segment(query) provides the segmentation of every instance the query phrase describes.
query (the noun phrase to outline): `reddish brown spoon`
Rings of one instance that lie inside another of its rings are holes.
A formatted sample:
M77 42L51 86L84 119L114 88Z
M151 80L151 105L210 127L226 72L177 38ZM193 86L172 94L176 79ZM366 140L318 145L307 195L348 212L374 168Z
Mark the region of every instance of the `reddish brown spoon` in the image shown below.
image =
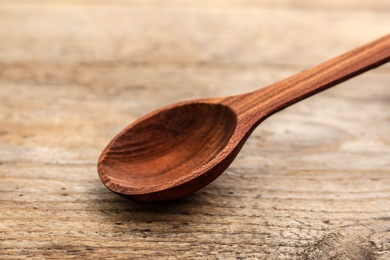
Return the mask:
M219 176L232 162L251 133L258 124L274 113L292 104L368 70L390 61L390 34L373 42L274 84L251 93L228 97L190 101L180 103L165 107L149 114L138 120L119 133L108 145L99 158L98 167L99 176L106 187L122 196L138 200L149 201L158 201L178 198L189 194L207 185Z

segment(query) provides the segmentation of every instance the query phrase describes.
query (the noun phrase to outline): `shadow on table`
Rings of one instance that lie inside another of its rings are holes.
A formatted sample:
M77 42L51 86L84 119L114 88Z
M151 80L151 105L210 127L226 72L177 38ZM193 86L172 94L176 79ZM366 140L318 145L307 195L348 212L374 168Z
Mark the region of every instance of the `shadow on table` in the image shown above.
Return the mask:
M207 186L206 191L202 190L180 199L161 202L142 202L126 199L110 191L104 187L97 188L100 195L94 199L94 208L97 208L98 213L102 215L107 221L113 221L117 223L136 222L142 223L161 222L186 221L192 218L196 215L197 217L204 216L210 216L210 214L206 212L211 205L207 205L204 199L207 194Z

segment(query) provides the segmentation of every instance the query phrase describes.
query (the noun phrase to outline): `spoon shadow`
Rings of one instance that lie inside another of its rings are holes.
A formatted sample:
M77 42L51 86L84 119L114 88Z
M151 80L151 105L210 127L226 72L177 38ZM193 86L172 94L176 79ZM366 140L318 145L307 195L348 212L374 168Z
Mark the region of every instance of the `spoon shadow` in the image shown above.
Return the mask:
M113 193L101 186L96 188L101 195L99 197L95 197L93 203L96 205L97 213L107 219L107 222L112 222L120 225L129 224L133 222L141 223L164 222L185 222L190 221L189 216L201 213L198 206L203 205L203 196L208 196L201 192L194 193L182 198L172 200L156 202L143 202L126 199Z

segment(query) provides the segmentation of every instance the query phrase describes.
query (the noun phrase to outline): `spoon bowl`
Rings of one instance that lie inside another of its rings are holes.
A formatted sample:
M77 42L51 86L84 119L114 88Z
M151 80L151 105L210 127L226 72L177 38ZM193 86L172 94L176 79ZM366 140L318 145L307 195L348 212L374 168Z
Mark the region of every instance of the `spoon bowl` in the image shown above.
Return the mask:
M162 109L157 112L147 115L134 123L117 135L107 147L99 163L99 173L104 183L112 190L122 195L143 200L148 200L152 192L154 198L158 196L159 200L165 200L173 198L170 189L192 181L188 188L196 190L202 185L195 185L194 180L201 177L205 169L209 169L225 158L221 154L233 136L237 125L237 114L230 108L211 99L189 102L185 102ZM220 167L213 169L219 173L209 174L205 186L226 169L228 164L224 168Z
M222 174L234 159L256 126L265 119L276 112L303 99L337 84L361 73L385 63L390 60L390 36L388 35L375 41L328 61L264 88L250 93L222 98L207 99L183 102L160 109L145 116L132 124L117 135L108 145L101 154L98 164L98 170L100 178L107 188L120 195L128 198L145 201L155 201L168 200L182 197L202 188Z

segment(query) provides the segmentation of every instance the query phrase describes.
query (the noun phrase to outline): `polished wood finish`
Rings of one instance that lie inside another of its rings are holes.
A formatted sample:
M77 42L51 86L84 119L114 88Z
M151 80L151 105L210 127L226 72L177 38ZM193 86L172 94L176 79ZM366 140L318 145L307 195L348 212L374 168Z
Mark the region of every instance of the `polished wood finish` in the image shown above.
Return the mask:
M375 41L274 84L251 93L230 97L189 101L162 108L138 120L125 129L114 138L102 153L98 163L98 172L103 183L111 190L125 197L147 201L157 201L175 199L185 196L207 185L225 171L234 159L255 127L266 118L280 110L303 99L337 84L361 73L390 61L390 34Z
M0 0L0 259L298 259L390 259L390 134L390 63L382 66L278 112L255 129L234 161L224 173L207 187L181 199L164 203L141 203L123 198L108 190L101 182L96 172L97 159L108 142L122 129L148 111L183 100L236 95L267 85L389 33L390 1L383 0L286 1L282 0L242 1L201 0L197 1L158 0L11 0Z

